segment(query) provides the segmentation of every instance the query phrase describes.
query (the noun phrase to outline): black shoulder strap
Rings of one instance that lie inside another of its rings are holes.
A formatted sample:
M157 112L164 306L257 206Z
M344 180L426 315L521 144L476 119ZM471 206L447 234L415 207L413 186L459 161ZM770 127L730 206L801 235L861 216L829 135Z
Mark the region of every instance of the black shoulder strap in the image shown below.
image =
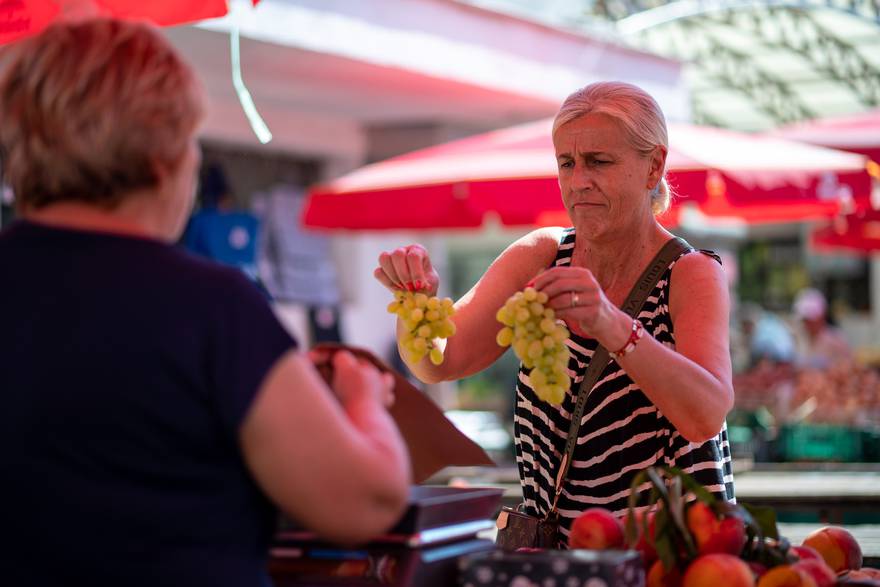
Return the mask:
M586 401L591 390L609 362L609 351L599 344L592 357L579 389L576 405L571 417L571 422L564 453L556 478L555 495L553 505L546 517L548 517L555 511L564 481L567 475L578 436L580 424ZM621 309L634 318L637 317L646 299L667 267L684 252L693 249L688 243L679 237L668 240L644 271L630 292Z

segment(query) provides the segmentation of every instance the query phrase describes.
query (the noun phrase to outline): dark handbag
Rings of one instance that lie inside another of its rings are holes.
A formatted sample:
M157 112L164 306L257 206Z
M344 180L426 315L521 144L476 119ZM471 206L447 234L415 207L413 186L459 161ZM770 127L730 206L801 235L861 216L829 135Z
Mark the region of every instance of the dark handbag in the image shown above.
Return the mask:
M518 509L505 506L500 512L496 522L498 530L496 545L505 550L513 551L522 548L557 548L558 514L542 518L526 514Z
M504 550L511 551L523 548L557 548L559 518L557 506L575 447L581 419L589 393L610 360L608 350L599 345L594 353L579 389L577 402L572 415L565 449L555 482L555 496L551 509L543 516L533 516L521 511L522 503L516 508L503 507L496 521L497 533L496 544ZM683 252L692 248L682 239L677 237L668 241L645 269L621 308L632 317L637 317L646 299L669 264Z

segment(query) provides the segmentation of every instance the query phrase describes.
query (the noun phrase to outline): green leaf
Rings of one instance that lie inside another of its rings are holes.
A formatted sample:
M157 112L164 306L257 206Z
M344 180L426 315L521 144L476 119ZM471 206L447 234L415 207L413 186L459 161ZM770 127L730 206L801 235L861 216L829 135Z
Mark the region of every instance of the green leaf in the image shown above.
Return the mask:
M771 538L775 540L779 539L776 516L775 510L771 507L765 506L754 506L743 503L739 505L744 511L748 513L751 518L760 530L760 533L765 537Z
M626 543L630 548L634 548L638 539L638 530L633 507L629 507L627 511L625 523L625 537Z
M635 527L633 511L637 504L638 500L637 488L647 479L647 475L646 471L641 471L634 476L630 486L630 492L628 500L628 506L627 523L625 529L625 535L628 544L632 546L637 539L637 533ZM630 519L634 521L630 525Z
M647 471L643 470L634 476L630 486L630 492L628 500L628 507L631 511L637 504L638 500L637 488L647 480Z
M675 544L674 537L670 531L671 527L666 509L661 509L657 511L655 519L655 535L654 546L661 561L664 568L668 571L673 569L677 564L677 549Z
M648 467L645 472L659 494L663 502L667 505L669 505L669 496L665 482L658 472L663 470L653 467Z
M697 555L697 549L685 520L685 502L682 489L682 484L683 480L681 476L674 476L671 480L669 486L669 508L670 514L678 529L679 540L684 546L687 552L689 559Z
M648 513L651 510L647 510L641 519L642 525L641 531L647 545L654 547L654 538L652 535L650 527L650 521ZM656 519L655 521L655 527L656 525Z
M687 490L695 494L697 499L711 506L718 500L714 495L697 482L688 474L676 467L669 467L668 472L670 475L681 479L684 486Z

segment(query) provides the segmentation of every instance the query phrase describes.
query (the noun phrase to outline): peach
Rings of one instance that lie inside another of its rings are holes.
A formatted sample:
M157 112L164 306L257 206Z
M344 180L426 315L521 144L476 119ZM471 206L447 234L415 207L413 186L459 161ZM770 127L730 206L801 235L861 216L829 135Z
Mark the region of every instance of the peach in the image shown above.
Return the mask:
M810 573L803 569L796 568L792 565L779 565L770 569L758 580L757 587L818 587Z
M755 581L751 569L744 561L733 555L722 553L710 553L698 557L689 565L683 576L682 587L754 587Z
M793 565L793 568L807 572L813 579L818 587L833 587L837 581L837 576L823 560L819 559L803 559Z
M827 526L816 530L807 536L803 541L803 545L814 548L821 556L829 567L836 573L848 570L855 570L861 568L862 562L862 554L860 546L851 533L844 528L833 526Z
M709 506L702 502L697 501L690 505L687 510L686 515L687 526L697 544L703 543L707 541L711 535L713 529L719 521Z
M687 525L695 541L699 554L722 553L734 555L739 555L745 545L747 538L744 523L739 518L729 517L718 519L709 506L702 502L695 502L687 509Z
M767 566L763 564L756 561L746 561L756 580L758 579L768 571Z
M880 581L880 570L869 567L862 567L861 569L849 571L844 576L847 580L860 581Z
M818 552L814 548L804 545L799 546L795 545L789 548L789 552L795 555L800 560L807 560L812 559L819 560L824 562L824 560Z
M622 523L609 511L602 508L591 508L586 510L576 518L572 525L569 537L569 547L573 549L591 549L595 550L614 549L621 549L625 547L624 529Z
M653 563L657 558L657 554L653 543L655 534L655 511L637 510L634 514L637 533L637 538L635 544L628 545L635 550L641 553L643 562L645 569L649 569ZM646 537L643 527L645 518L647 518L648 533ZM625 528L627 519L626 515L621 520Z
M655 560L651 565L646 577L646 587L681 587L682 583L682 576L677 566L667 571L660 560Z

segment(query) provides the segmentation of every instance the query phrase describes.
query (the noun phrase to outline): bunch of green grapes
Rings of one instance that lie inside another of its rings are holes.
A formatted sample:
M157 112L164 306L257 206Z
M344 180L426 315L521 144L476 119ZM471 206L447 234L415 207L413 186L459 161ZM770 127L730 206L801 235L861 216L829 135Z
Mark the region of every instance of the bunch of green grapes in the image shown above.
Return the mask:
M456 328L454 323L449 319L454 313L453 300L448 298L429 297L426 293L395 290L394 299L387 307L389 313L397 314L405 326L407 331L400 339L401 347L408 353L411 362L418 363L428 354L432 364L439 365L444 359L442 350L434 345L435 338L448 338L455 334Z
M556 321L554 309L544 307L548 300L547 294L536 291L533 287L528 287L509 298L503 307L498 310L495 318L505 326L497 333L496 342L501 346L512 346L516 355L522 362L526 368L531 370L529 374L531 385L540 399L553 404L561 404L571 383L567 370L570 353L565 341L569 336L568 329L561 323Z

